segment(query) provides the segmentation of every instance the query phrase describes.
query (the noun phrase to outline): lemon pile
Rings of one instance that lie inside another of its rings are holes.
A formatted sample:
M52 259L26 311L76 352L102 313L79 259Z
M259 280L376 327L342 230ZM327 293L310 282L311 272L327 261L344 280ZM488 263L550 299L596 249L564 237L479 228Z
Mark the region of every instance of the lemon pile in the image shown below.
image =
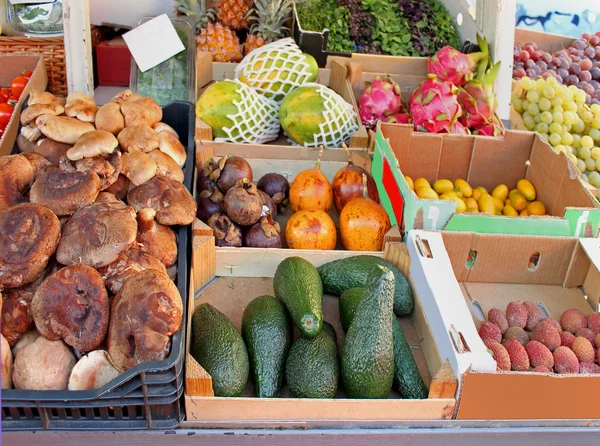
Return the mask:
M482 185L473 189L465 179L458 179L453 182L447 179L436 180L432 186L426 178L419 178L415 180L408 176L404 176L409 188L421 199L448 200L456 202L456 212L482 212L491 215L518 216L537 216L546 215L546 209L544 204L536 198L537 194L534 185L527 179L519 180L515 189L510 190L506 184L499 184L490 194Z

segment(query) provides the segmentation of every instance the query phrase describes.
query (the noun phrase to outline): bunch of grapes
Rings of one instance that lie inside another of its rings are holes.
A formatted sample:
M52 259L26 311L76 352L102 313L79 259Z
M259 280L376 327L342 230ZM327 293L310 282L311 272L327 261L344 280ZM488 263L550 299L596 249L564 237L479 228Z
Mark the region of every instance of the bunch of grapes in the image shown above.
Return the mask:
M584 33L580 39L575 40L571 46L560 50L552 54L538 49L536 43L528 43L523 46L515 43L513 57L514 57L513 78L517 80L525 76L535 80L540 77L547 79L552 76L561 84L577 86L586 93L586 104L600 104L600 31L593 35Z
M525 127L531 131L537 131L558 152L564 152L579 169L584 180L590 183L596 188L600 188L600 104L586 105L587 92L573 85L568 86L559 84L557 79L551 76L546 78L538 77L535 81L526 75L520 79L518 83L523 90L519 93L513 90L512 97L512 104L515 110L522 115Z

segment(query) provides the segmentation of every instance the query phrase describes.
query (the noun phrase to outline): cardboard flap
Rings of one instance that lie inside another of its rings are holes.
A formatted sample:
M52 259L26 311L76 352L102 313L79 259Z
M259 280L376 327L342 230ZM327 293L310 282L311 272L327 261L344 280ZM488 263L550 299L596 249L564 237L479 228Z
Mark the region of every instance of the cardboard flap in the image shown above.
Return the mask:
M588 239L580 239L579 244L583 249L588 258L591 263L584 281L583 286L584 291L588 298L588 302L594 311L599 311L600 291L600 239L594 238Z
M410 274L435 339L442 361L449 360L454 372L459 376L472 366L479 370L496 371L496 364L478 335L462 292L452 270L441 233L413 230L408 233L407 244L411 259Z

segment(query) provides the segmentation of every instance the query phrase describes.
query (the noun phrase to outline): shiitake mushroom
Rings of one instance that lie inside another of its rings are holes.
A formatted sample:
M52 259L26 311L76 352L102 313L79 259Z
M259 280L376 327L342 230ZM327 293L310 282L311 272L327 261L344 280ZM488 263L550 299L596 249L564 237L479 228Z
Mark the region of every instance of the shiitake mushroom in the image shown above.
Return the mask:
M257 184L257 188L270 196L275 204L282 210L289 205L289 197L290 185L287 179L283 176L277 173L268 173L261 177Z
M251 183L248 178L243 178L236 183L236 185L228 190L225 196L224 203L224 208L226 213L232 221L242 226L249 226L257 222L262 215L263 201L255 185Z
M213 230L216 246L223 247L242 247L242 229L230 219L227 215L220 213L216 213L209 218L207 223Z
M267 210L264 215L260 217L259 221L246 230L244 234L244 246L248 247L267 248L282 248L282 242L281 229L279 224L273 220L271 213Z

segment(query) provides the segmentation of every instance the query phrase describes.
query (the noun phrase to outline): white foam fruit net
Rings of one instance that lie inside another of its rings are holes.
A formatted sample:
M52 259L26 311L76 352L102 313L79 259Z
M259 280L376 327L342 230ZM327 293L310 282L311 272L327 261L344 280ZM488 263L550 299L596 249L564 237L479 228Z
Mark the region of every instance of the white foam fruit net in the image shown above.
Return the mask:
M304 85L311 76L310 66L301 50L291 38L284 38L263 46L253 51L241 61L235 70L235 78L241 80L263 95L274 100L279 103L284 99L285 95L295 88Z
M359 128L359 119L353 107L342 98L341 96L331 89L321 84L315 83L306 83L305 87L311 86L316 87L319 94L324 100L324 109L322 113L325 121L319 125L319 132L314 134L314 141L306 141L303 146L312 147L318 147L322 145L327 148L339 148L343 142L347 142L350 138Z
M237 113L226 116L235 124L229 127L223 127L223 131L229 136L225 138L216 138L215 141L220 142L249 143L247 144L262 144L276 139L279 135L280 125L278 117L279 105L273 101L262 96L245 84L236 79L232 81L240 85L237 91L242 100L233 102L237 109Z

